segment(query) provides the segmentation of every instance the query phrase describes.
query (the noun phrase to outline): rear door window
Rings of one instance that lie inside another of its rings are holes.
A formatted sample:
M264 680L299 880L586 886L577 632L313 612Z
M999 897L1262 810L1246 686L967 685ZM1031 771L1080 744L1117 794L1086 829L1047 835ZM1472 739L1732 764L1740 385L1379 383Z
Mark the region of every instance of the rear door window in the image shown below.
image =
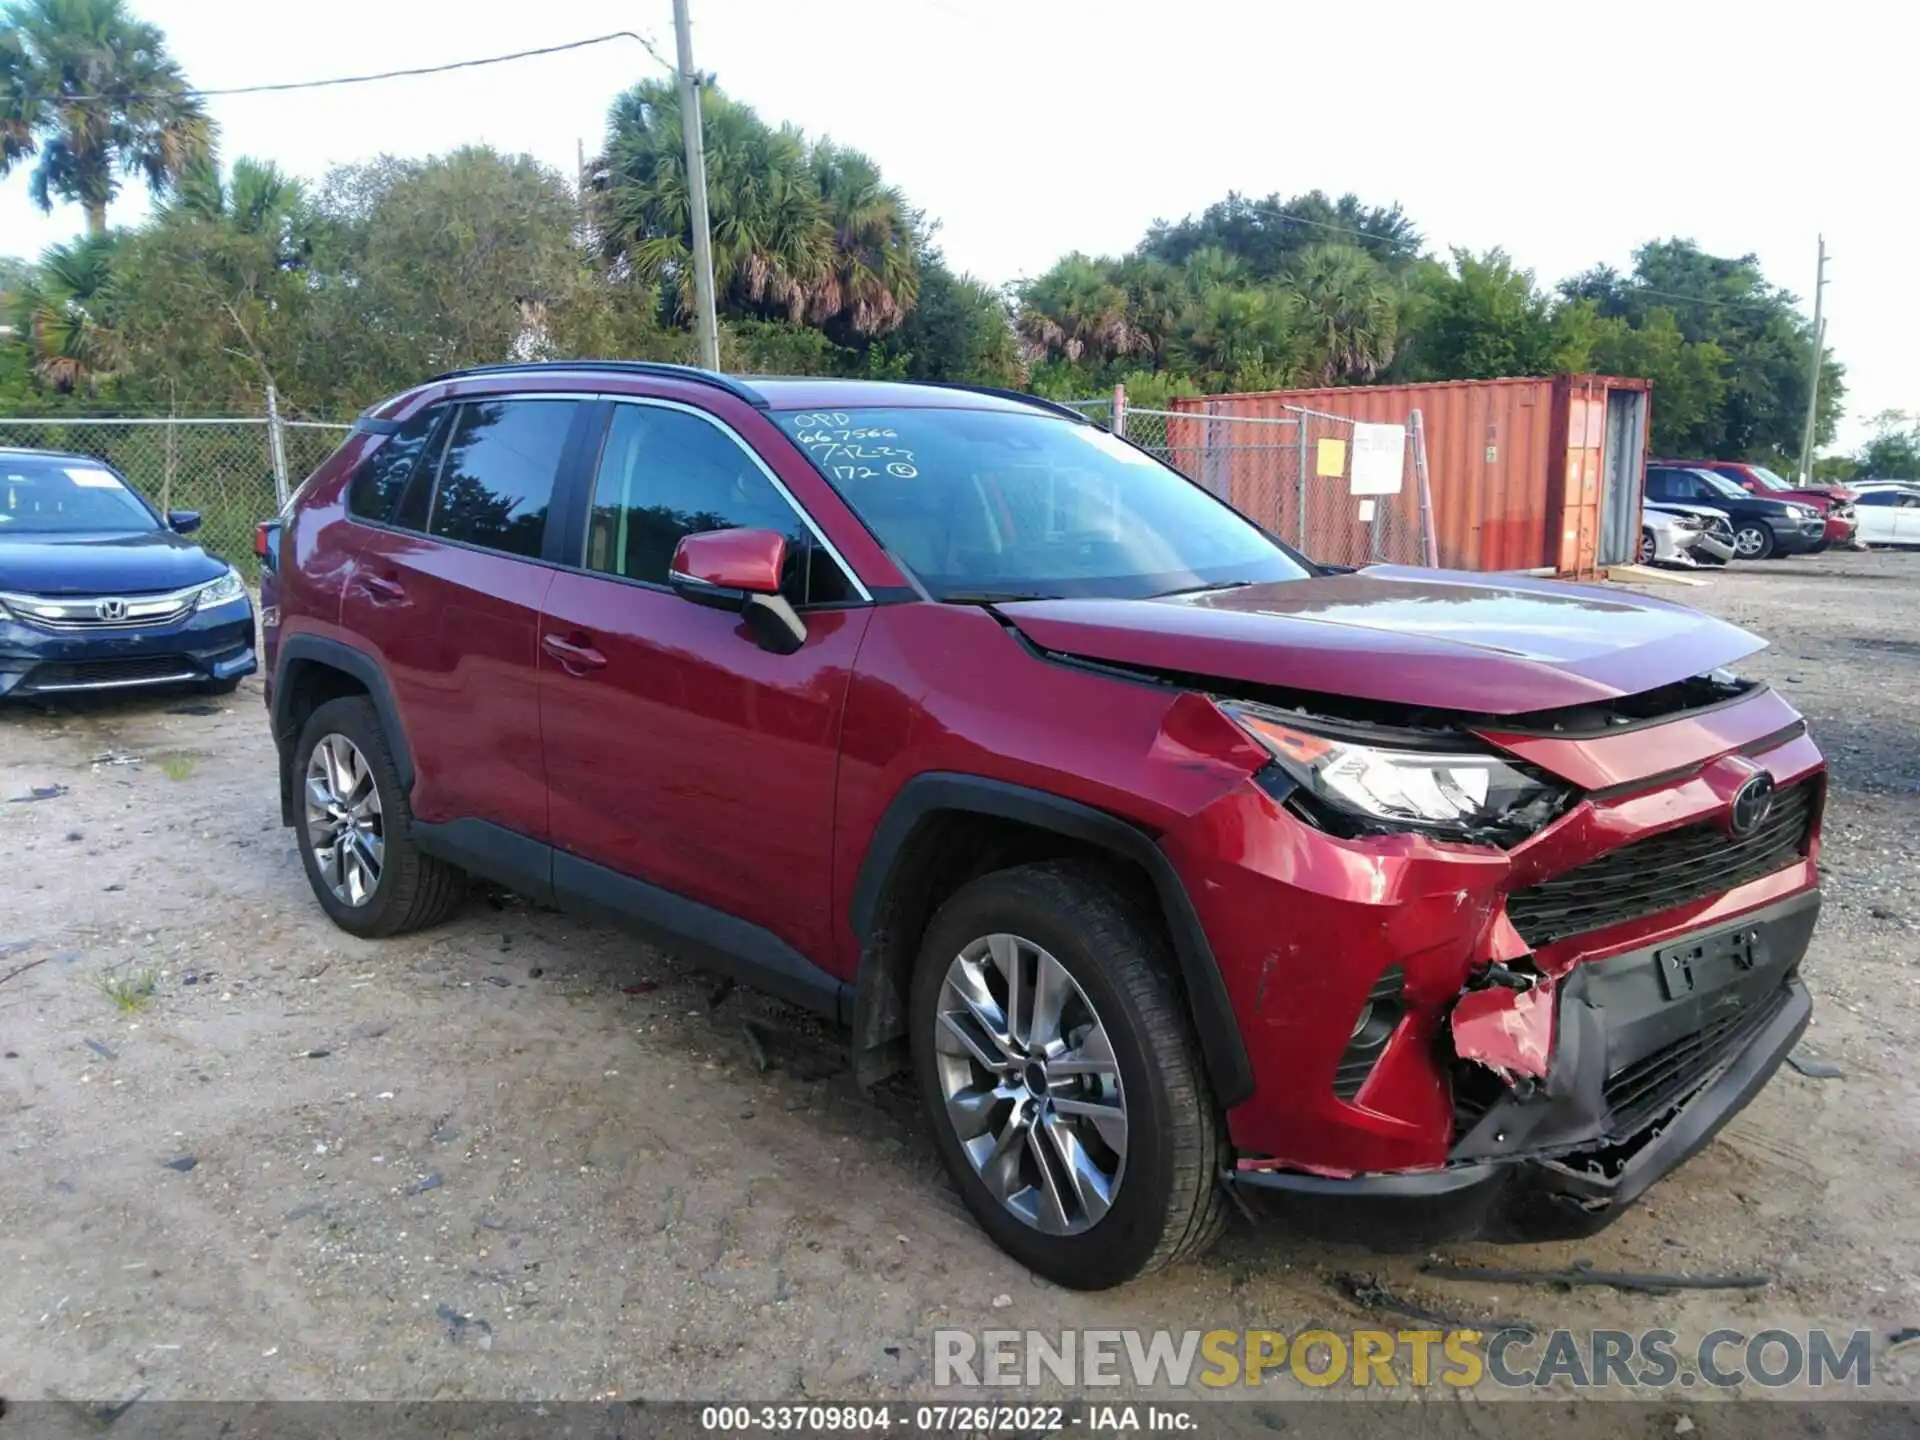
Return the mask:
M505 399L466 402L456 412L428 511L426 529L430 535L527 558L540 557L559 463L579 402L565 399Z

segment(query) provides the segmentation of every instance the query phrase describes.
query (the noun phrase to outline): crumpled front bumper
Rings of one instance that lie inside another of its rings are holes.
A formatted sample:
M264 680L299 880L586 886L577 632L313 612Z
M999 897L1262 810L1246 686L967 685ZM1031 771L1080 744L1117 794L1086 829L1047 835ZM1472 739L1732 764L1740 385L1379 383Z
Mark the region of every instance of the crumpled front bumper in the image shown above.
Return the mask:
M1807 892L1695 935L1574 968L1561 985L1553 1057L1544 1086L1512 1088L1482 1112L1465 1114L1448 1164L1440 1169L1331 1178L1275 1169L1236 1169L1222 1178L1242 1200L1317 1235L1386 1250L1418 1248L1460 1237L1522 1242L1575 1238L1603 1229L1650 1186L1699 1151L1769 1080L1808 1025L1812 1002L1797 972L1819 911L1819 892Z

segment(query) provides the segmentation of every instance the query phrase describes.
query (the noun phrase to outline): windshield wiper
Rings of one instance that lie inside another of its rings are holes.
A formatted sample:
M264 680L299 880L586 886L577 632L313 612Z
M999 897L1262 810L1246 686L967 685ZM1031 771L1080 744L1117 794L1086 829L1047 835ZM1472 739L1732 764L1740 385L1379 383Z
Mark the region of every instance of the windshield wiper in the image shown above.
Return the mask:
M941 603L984 605L1029 601L1052 600L1066 598L1059 595L1037 592L1003 592L981 591L974 592L957 591L942 593L938 598Z
M1148 598L1162 598L1246 587L1260 582L1241 579L1195 585L1156 593Z

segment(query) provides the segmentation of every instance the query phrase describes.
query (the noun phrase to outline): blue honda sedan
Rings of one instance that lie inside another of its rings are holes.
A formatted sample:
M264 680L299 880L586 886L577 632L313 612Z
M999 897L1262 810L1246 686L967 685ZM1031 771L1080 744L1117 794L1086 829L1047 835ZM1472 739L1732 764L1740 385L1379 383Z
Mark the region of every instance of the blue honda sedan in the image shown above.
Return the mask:
M199 526L199 514L180 510L162 516L113 469L89 456L0 448L0 699L181 684L227 693L256 668L254 610L240 573L184 537Z

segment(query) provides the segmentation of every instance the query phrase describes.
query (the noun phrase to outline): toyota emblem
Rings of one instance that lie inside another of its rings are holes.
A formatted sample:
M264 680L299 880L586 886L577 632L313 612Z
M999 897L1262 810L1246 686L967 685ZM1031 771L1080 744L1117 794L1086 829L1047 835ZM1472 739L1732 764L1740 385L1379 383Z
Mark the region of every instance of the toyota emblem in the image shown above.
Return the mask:
M1735 793L1731 802L1729 816L1729 830L1734 837L1743 838L1752 834L1764 821L1769 813L1775 789L1771 776L1763 771L1750 776Z
M101 599L95 607L97 617L103 621L114 622L126 620L128 612L128 605L126 600L119 598Z

